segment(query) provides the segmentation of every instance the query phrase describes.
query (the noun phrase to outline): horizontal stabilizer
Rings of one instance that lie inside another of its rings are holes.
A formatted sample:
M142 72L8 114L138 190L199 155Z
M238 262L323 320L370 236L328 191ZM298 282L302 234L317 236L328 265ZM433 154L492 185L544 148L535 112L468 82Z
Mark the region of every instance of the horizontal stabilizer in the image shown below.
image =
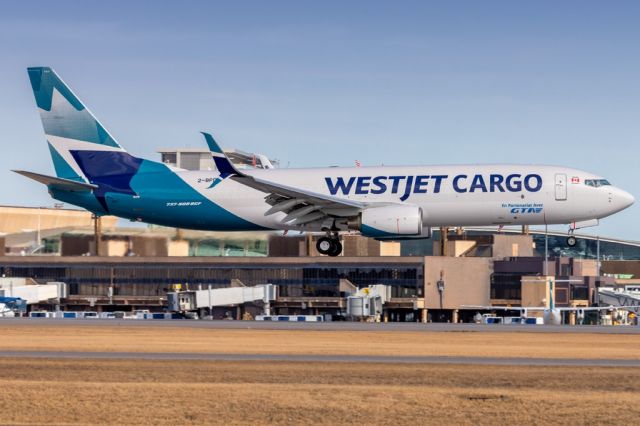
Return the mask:
M41 183L54 188L68 191L81 192L89 192L97 188L99 186L90 184L67 179L49 176L32 172L17 170L12 171Z

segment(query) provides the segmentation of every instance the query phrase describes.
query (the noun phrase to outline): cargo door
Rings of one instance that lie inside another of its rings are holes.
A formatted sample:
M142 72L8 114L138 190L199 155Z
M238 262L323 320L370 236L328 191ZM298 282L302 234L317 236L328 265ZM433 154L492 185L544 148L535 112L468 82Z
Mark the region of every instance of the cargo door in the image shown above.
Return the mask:
M567 174L555 174L555 199L559 201L567 200Z

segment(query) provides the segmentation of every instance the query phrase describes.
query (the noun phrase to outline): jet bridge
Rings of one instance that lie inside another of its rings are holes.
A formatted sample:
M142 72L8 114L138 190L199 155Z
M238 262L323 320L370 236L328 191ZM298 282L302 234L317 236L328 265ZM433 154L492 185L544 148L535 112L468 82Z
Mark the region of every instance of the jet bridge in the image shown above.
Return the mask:
M222 306L240 305L249 302L262 301L265 306L265 314L270 315L270 302L276 299L276 291L277 287L271 284L265 284L249 287L239 287L198 290L173 292L167 293L168 310L175 312L187 312L196 311L199 309Z
M355 292L347 297L347 316L353 320L379 321L383 311L383 306L391 297L391 287L384 285L373 285L355 291Z
M39 284L34 280L30 278L0 277L0 316L11 316L23 314L26 310L27 305L43 303L58 303L61 298L67 297L67 284L59 282L50 282L46 284Z

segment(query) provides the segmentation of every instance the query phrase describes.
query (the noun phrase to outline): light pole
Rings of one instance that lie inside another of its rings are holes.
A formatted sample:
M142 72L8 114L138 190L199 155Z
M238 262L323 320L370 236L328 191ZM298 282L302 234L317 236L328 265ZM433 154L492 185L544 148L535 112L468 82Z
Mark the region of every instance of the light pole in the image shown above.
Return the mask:
M445 283L443 277L444 274L442 270L440 272L440 277L436 283L438 292L439 292L440 309L443 309L443 295L445 287Z
M545 250L544 269L544 275L548 277L548 226L546 223L546 218L545 220Z
M598 234L597 239L597 248L596 246L597 254L596 252L597 260L597 276L600 277L601 273L601 269L600 250L600 239Z
M36 240L36 251L38 250L41 244L41 207L38 207L38 219Z

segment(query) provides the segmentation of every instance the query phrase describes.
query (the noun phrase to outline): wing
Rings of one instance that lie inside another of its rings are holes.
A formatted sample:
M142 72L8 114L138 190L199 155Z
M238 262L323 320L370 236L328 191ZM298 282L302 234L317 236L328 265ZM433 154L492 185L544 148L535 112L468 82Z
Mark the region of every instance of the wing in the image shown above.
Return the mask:
M367 203L344 199L297 188L254 177L241 171L233 165L211 134L202 131L222 180L228 178L265 193L265 202L273 206L265 212L265 217L280 212L287 213L281 222L293 225L300 225L323 220L329 217L337 217L348 218L356 215L361 211L369 207L387 205L392 203Z

